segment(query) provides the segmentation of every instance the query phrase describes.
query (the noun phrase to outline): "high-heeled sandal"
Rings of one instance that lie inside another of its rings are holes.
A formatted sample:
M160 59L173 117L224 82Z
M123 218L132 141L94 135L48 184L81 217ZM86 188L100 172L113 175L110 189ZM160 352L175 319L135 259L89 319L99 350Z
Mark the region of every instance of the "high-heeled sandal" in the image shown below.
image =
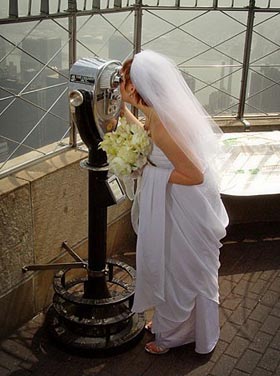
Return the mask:
M145 328L148 332L152 333L152 321L149 321L145 326Z
M150 342L145 345L145 351L146 351L151 354L156 355L162 355L166 353L170 350L169 348L165 348L156 344L155 342Z

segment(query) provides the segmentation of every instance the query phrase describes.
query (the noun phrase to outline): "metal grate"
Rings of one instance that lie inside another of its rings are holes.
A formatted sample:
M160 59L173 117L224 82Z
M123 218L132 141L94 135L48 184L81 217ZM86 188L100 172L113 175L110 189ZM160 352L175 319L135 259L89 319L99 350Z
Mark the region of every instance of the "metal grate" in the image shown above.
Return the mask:
M145 1L117 0L4 0L0 13L0 175L5 175L24 164L50 155L77 144L76 128L70 124L67 93L69 68L78 57L97 56L117 59L122 61L142 49L151 48L166 54L175 60L193 91L213 116L234 117L242 120L246 116L279 116L279 109L275 102L280 93L280 67L279 62L280 40L277 33L280 9L279 0L151 0ZM206 24L208 30L202 32Z

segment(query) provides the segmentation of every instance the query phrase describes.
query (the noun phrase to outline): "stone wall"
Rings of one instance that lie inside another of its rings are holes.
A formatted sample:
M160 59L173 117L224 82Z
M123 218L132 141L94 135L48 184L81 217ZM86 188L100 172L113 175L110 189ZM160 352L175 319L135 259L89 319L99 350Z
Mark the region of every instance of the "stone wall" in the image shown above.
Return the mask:
M85 152L72 149L59 155L2 179L0 183L0 301L0 337L5 337L14 330L45 308L51 303L53 294L52 283L55 271L50 270L22 272L22 266L31 264L74 261L65 251L61 245L64 241L83 258L87 258L87 204L88 176L87 171L80 167L80 161L86 158ZM120 204L108 208L107 256L125 251L134 248L135 238L130 222L130 201L126 200Z

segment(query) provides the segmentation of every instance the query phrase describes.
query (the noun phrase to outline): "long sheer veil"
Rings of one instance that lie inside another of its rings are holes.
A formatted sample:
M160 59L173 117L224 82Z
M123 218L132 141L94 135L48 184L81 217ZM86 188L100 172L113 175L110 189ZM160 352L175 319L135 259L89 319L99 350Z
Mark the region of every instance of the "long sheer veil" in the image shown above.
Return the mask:
M165 127L171 136L188 157L204 172L207 167L211 168L215 173L217 183L219 179L218 165L219 167L218 159L222 157L223 151L219 142L223 132L207 113L191 91L179 70L174 62L166 56L150 50L145 50L135 55L130 72L132 82L141 96L149 106L153 107Z

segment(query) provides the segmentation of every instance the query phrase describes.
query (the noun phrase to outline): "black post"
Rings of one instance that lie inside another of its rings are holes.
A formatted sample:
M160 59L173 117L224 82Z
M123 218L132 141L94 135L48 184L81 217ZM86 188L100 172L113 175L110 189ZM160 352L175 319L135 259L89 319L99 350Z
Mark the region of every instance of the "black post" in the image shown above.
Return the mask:
M83 97L83 102L76 110L77 126L81 137L88 147L89 151L88 160L83 165L88 171L88 279L84 285L84 292L85 298L94 299L106 298L110 296L106 281L106 269L107 227L107 207L114 203L107 188L106 182L108 171L107 156L105 152L99 148L99 142L102 141L98 132L93 115L91 105L92 98L89 92L81 90Z
M127 348L141 338L144 332L145 319L144 314L138 314L131 311L133 300L136 275L132 267L122 262L106 258L107 240L107 207L116 204L125 198L121 185L116 176L108 173L107 155L99 146L105 133L112 130L111 120L117 120L119 100L119 96L116 86L119 82L116 67L111 73L111 78L109 83L106 73L102 79L91 73L97 73L95 64L104 62L98 59L92 60L92 65L87 58L85 66L79 63L70 71L70 81L72 87L79 86L69 94L73 119L83 141L88 148L88 157L79 164L88 172L88 260L84 261L70 249L70 253L78 262L79 267L86 268L87 274L72 280L66 275L70 270L69 266L56 274L54 280L54 291L53 304L47 312L46 322L51 336L71 351L84 352L89 356L111 354ZM116 274L116 268L126 273L125 277Z
M100 193L101 189L101 195L104 191L104 182L107 176L107 171L97 171L89 170L88 173L88 247L88 281L85 282L85 297L95 299L110 297L106 282L106 272L105 268L106 264L107 234L107 204L106 207Z

